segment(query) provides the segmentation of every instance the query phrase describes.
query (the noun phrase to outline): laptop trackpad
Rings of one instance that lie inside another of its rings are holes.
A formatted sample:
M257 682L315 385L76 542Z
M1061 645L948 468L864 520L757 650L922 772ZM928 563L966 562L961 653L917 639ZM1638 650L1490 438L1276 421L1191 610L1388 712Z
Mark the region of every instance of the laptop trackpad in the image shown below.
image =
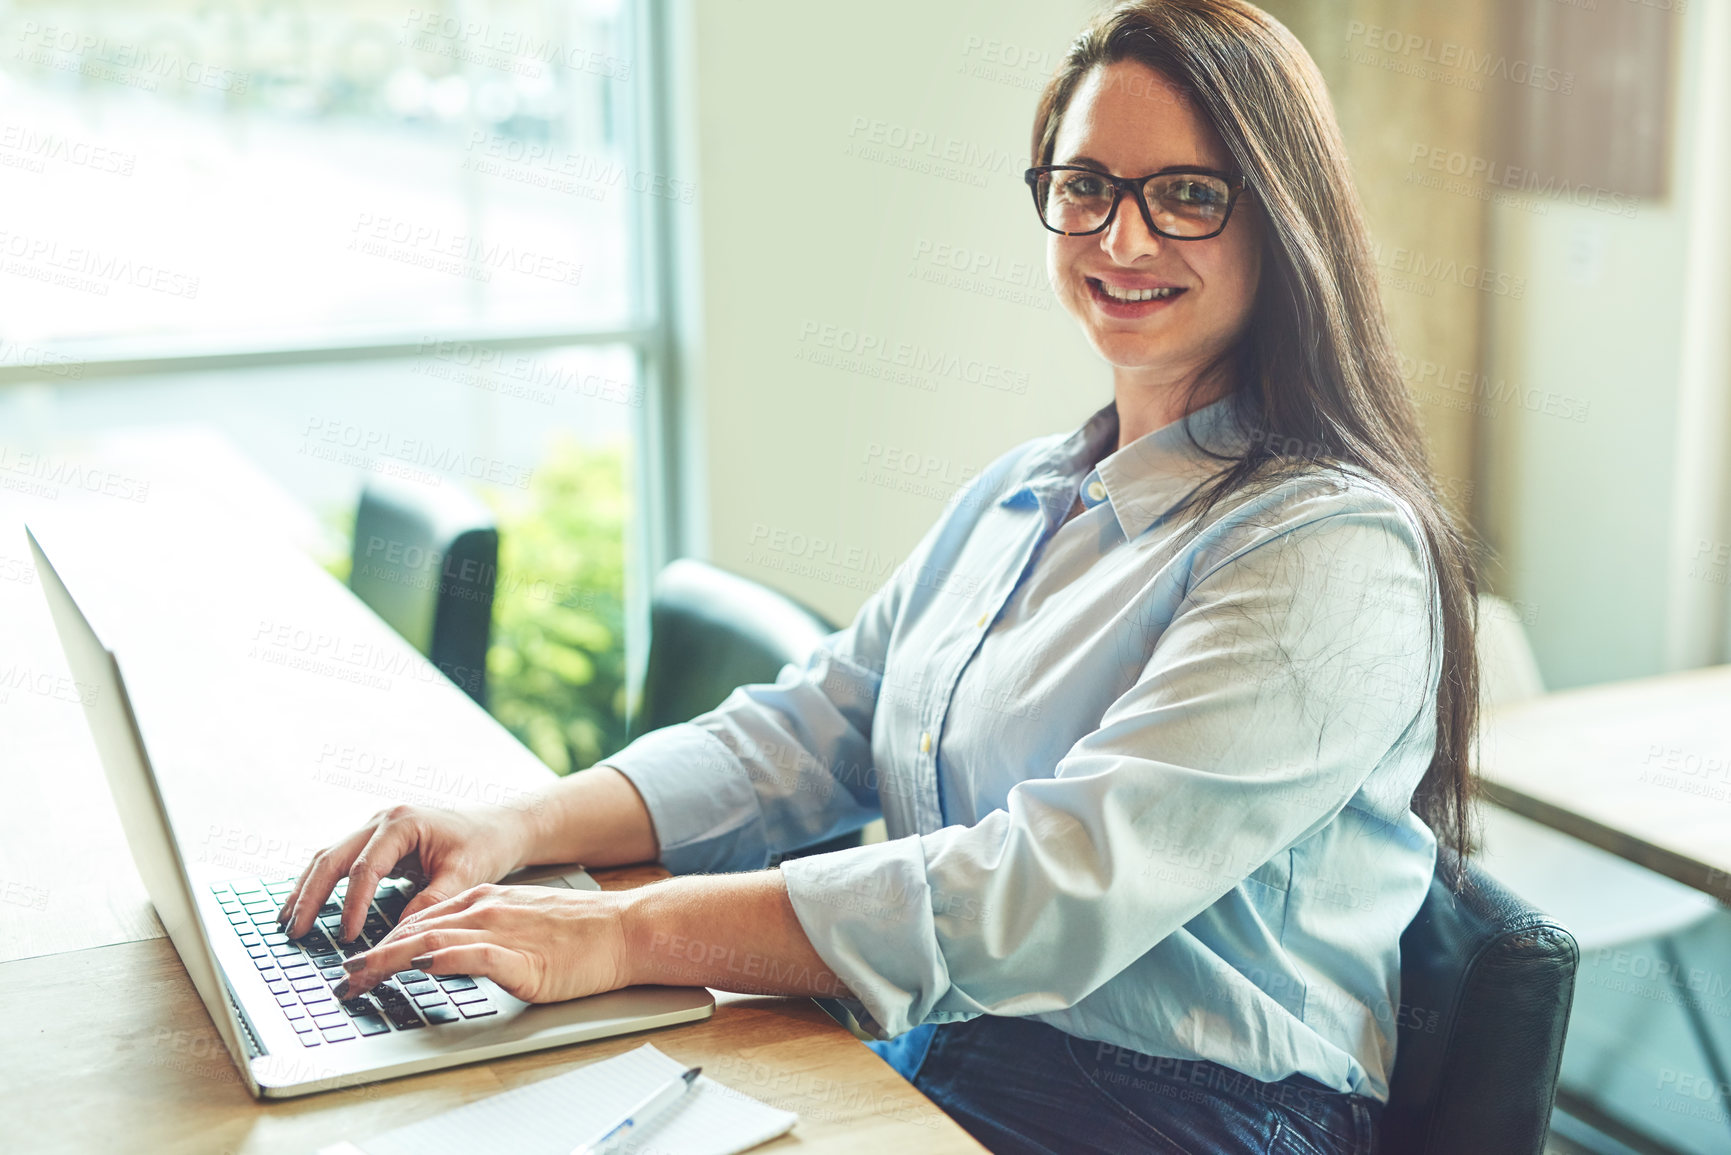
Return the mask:
M529 867L508 876L501 883L508 885L534 885L592 891L599 891L601 886L581 867Z

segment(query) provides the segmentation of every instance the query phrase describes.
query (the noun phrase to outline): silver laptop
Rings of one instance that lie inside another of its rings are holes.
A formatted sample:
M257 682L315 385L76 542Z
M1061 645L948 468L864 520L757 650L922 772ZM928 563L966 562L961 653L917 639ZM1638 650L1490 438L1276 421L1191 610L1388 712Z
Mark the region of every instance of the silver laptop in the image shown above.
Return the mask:
M713 1013L713 997L703 988L638 987L563 1003L534 1005L521 1002L482 976L430 976L418 971L401 972L361 999L339 1003L330 990L342 976L341 957L357 952L388 931L413 893L407 882L386 879L373 897L362 940L346 946L335 941L341 891L326 905L310 935L292 942L277 930L276 913L293 880L218 877L183 858L114 654L104 645L28 528L38 574L72 673L83 686L86 715L136 865L157 912L244 1081L255 1097L288 1097L704 1018ZM595 882L580 869L536 883L597 890Z

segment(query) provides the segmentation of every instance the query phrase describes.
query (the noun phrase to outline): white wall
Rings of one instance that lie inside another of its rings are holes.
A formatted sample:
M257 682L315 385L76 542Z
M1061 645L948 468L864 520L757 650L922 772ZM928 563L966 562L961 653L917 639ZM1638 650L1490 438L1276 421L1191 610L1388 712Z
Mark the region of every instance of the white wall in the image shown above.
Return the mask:
M1548 687L1553 689L1635 677L1726 659L1721 642L1727 567L1711 565L1713 546L1727 541L1725 397L1731 390L1724 350L1731 307L1724 230L1703 231L1698 197L1712 195L1711 213L1724 211L1724 109L1709 107L1703 81L1731 55L1723 12L1694 4L1680 18L1670 195L1662 201L1642 201L1633 220L1557 202L1542 216L1501 205L1492 209L1494 263L1526 272L1529 287L1521 302L1498 302L1488 321L1491 377L1517 383L1531 396L1560 395L1582 422L1508 405L1483 423L1493 519L1488 532L1504 563L1492 581L1520 605Z
M782 589L844 621L938 516L949 493L998 454L1029 437L1073 427L1111 397L1109 375L1046 288L1043 235L1022 177L1038 88L1092 10L1084 0L1030 3L893 0L861 7L778 0L689 0L679 7L681 83L694 103L681 153L698 186L693 234L680 257L697 293L686 354L693 389L699 478L686 499L705 502L687 543L720 565ZM822 361L868 340L872 346L842 368Z

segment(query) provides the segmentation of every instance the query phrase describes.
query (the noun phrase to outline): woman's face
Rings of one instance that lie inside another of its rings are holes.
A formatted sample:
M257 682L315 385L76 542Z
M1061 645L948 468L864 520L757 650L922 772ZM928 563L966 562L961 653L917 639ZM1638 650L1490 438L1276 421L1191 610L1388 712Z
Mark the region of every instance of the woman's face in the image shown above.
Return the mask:
M1261 221L1251 196L1240 196L1224 232L1206 240L1175 240L1151 233L1130 197L1121 197L1109 228L1098 234L1074 238L1048 232L1048 270L1057 294L1102 357L1114 367L1117 383L1168 388L1184 383L1236 340L1250 316L1260 273ZM1136 61L1122 61L1094 69L1079 85L1060 122L1051 163L1083 165L1124 177L1142 176L1176 166L1236 171L1223 143L1191 103L1163 75ZM1179 290L1165 299L1125 302L1112 296L1160 287Z

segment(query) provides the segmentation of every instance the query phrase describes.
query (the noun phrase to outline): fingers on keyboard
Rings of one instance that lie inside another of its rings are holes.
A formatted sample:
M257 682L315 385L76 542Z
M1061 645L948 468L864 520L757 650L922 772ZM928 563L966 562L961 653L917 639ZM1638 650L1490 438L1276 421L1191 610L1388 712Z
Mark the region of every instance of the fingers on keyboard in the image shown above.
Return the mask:
M431 975L411 969L391 977L361 998L339 1003L331 988L345 977L340 959L364 951L384 937L400 919L408 901L393 882L379 881L368 903L357 902L362 930L353 943L338 943L338 925L346 910L347 879L339 881L302 936L292 939L276 925L277 912L298 883L288 881L268 883L247 879L213 885L211 890L303 1046L310 1047L432 1026L443 1026L498 1014L498 1009L470 975Z

